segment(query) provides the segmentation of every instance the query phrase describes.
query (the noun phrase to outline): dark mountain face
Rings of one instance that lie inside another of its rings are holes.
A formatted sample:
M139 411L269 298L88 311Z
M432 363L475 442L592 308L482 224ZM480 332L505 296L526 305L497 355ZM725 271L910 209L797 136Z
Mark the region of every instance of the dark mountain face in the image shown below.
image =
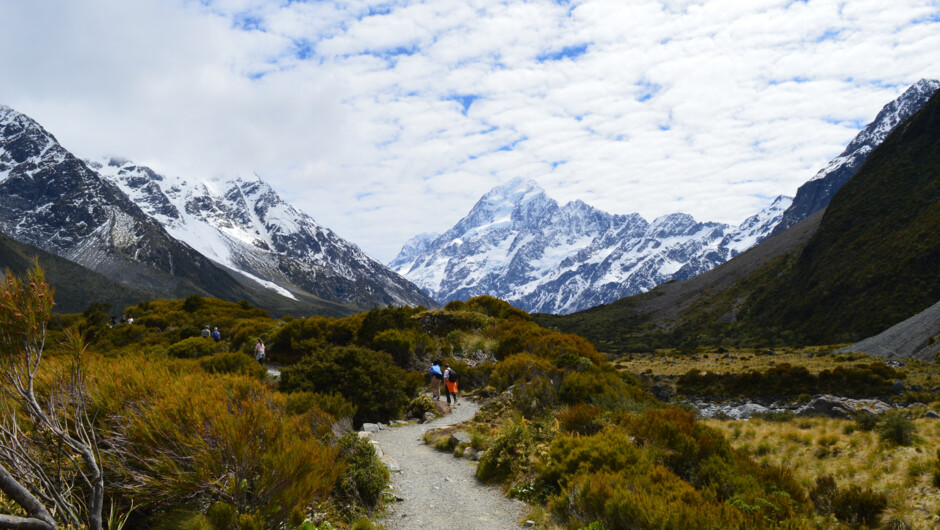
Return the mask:
M838 157L834 159L812 179L800 187L791 206L787 210L771 235L779 234L797 222L826 207L836 193L862 166L872 151L901 123L906 121L925 105L930 98L940 87L940 81L932 80L920 80L905 91L900 97L883 107L874 120L861 131Z
M686 282L665 284L648 293L568 316L536 316L539 323L586 336L608 351L628 351L634 344L661 345L737 343L754 345L791 344L827 344L853 341L872 335L924 310L940 300L940 118L940 95L934 95L916 115L897 127L867 158L865 165L834 196L828 207L711 271Z

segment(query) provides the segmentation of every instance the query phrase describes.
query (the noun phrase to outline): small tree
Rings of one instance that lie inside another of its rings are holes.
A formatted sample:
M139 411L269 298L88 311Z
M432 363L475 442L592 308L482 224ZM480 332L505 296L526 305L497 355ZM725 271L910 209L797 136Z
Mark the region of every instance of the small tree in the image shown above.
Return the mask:
M95 433L86 407L87 397L81 362L85 347L82 335L75 333L67 334L67 346L73 357L67 373L51 381L47 396L37 398L36 375L41 361L46 338L46 327L53 305L53 293L38 262L22 281L7 270L0 291L0 452L0 490L22 507L29 517L0 515L0 528L55 529L58 519L71 526L79 527L85 524L92 530L101 530L104 488L100 454Z

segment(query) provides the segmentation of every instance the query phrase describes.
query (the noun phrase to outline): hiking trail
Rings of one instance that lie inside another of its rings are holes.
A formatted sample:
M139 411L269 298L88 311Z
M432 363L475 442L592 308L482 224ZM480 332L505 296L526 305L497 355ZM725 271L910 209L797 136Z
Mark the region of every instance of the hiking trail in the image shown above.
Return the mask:
M400 467L400 472L391 472L391 492L404 500L387 504L388 515L378 522L390 530L445 528L449 530L518 529L528 507L523 502L505 497L499 487L482 484L475 477L476 464L465 458L457 458L449 453L437 451L423 442L423 434L432 429L455 424L471 419L479 409L479 403L464 397L451 415L423 424L412 424L391 427L373 434L373 439L378 442L382 451Z

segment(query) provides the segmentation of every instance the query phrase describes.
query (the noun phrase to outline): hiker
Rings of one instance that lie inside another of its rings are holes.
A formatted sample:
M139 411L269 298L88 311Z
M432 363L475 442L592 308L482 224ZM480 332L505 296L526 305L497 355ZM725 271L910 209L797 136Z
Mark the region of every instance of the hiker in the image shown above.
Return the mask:
M214 327L213 330L212 335L211 335L214 341L218 343L221 339L220 333L217 327Z
M438 360L434 360L428 371L431 377L430 388L431 393L435 400L439 400L440 396L440 386L442 378L442 373L440 365L442 361Z
M206 324L201 332L201 337L204 338L209 338L211 333L210 333L208 324L207 326Z
M259 364L262 363L265 357L265 346L260 337L257 341L255 348L255 357Z
M457 388L457 372L451 368L449 364L444 364L445 369L443 374L443 378L445 386L445 391L448 405L450 403L451 395L453 395L454 405L458 405Z

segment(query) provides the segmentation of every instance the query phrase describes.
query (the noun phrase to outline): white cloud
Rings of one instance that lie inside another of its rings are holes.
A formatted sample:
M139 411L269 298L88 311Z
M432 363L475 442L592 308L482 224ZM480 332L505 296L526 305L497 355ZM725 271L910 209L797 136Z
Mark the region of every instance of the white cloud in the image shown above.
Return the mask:
M791 194L842 148L887 103L920 77L940 77L940 8L934 0L789 1L785 0L633 1L607 0L508 2L486 0L285 2L254 0L105 0L28 2L0 0L0 17L7 22L0 36L0 102L33 116L79 156L121 155L166 171L195 177L258 172L297 206L381 260L391 259L405 240L419 232L447 230L491 187L518 176L535 179L560 201L579 199L614 213L638 212L648 218L683 210L701 220L739 222L779 194Z

